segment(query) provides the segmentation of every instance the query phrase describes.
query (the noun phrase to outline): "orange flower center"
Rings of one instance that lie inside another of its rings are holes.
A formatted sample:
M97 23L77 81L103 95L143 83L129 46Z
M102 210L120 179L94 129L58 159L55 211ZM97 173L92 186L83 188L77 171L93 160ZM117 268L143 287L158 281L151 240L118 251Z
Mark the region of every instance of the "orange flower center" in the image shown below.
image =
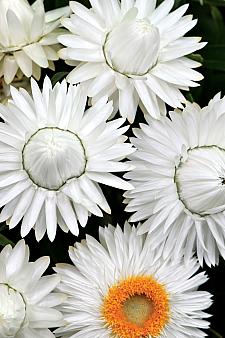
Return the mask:
M160 336L162 331L169 319L169 300L168 295L163 285L159 283L149 276L139 276L135 277L131 277L110 288L104 300L102 308L102 314L106 323L117 337L126 338L142 338L151 336L156 337Z

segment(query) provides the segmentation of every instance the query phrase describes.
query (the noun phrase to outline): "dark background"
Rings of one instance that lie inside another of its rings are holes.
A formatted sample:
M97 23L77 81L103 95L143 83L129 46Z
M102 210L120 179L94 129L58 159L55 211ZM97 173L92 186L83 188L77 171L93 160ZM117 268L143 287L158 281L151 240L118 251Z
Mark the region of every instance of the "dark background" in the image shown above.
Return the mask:
M201 87L193 89L185 95L190 101L194 100L202 106L206 105L215 94L220 91L225 95L225 0L207 0L200 3L199 0L191 0L188 13L193 14L194 18L198 18L198 24L190 33L191 36L202 36L204 41L209 43L204 49L192 56L203 64L200 70L204 76L204 80L201 83ZM98 227L110 223L114 225L118 223L122 226L129 215L124 212L124 206L122 202L122 192L116 189L106 187L102 186L103 190L112 210L112 216L104 214L104 218L90 217L87 225L85 229L81 229L79 238L75 238L72 234L65 234L59 229L54 243L50 243L46 235L40 243L36 243L33 230L26 238L27 245L29 244L31 252L31 259L36 259L43 255L50 255L52 266L58 262L69 262L67 251L69 245L73 245L76 240L79 241L84 238L86 233L98 237ZM213 294L214 305L208 310L213 316L211 319L211 329L209 333L209 337L214 338L220 338L225 337L225 263L221 258L219 266L210 269L204 266L210 279L202 288ZM6 244L10 241L15 243L20 239L19 226L9 232L5 224L0 224L0 247ZM47 71L42 70L43 78L46 73L51 77L53 82L60 80L66 75L61 72L68 72L71 68L65 65L64 61L59 61L56 65L56 72ZM68 5L69 0L44 0L45 8L48 10ZM138 124L142 119L142 113L136 115L137 116L134 126L138 126ZM189 2L184 0L176 0L175 7ZM89 7L90 5L88 0L77 0ZM52 273L51 268L48 273ZM34 1L30 0L30 4ZM41 78L40 84L43 82Z

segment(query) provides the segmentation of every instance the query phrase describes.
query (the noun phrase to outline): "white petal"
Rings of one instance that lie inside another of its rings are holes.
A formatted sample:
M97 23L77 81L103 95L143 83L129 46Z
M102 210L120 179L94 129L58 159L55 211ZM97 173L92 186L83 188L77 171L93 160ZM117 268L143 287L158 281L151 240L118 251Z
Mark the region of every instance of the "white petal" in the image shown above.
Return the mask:
M70 10L69 6L65 6L67 7L61 7L47 12L45 16L45 21L47 22L51 22L56 20L59 19L64 16L66 17L70 14Z
M157 119L159 119L161 114L160 113L159 106L156 97L152 91L150 91L144 82L140 80L136 80L134 85L141 100L146 109L151 116Z
M20 221L26 212L30 205L34 194L35 192L33 187L30 187L30 188L26 190L21 194L20 199L9 222L9 228L11 229L15 227Z
M22 71L27 77L31 77L32 73L32 61L22 50L20 51L14 52L14 56L16 61L18 65Z
M133 186L129 183L123 180L116 176L109 173L101 173L101 174L93 172L86 173L89 178L97 182L110 186L120 189L125 190L132 190L133 188Z
M120 14L120 9L118 0L109 0L106 2L104 2L100 0L90 0L90 2L92 6L101 17L105 19L109 26L109 27L113 26L113 25L118 18Z
M172 8L174 4L174 0L164 0L155 10L152 14L151 13L150 19L153 24L157 24L157 23L165 18L168 14Z
M73 209L70 201L64 194L60 193L57 196L57 205L62 217L63 217L64 220L70 231L76 236L78 236L79 232L76 216Z
M56 205L56 196L55 192L49 192L46 197L45 202L45 210L47 229L47 233L50 240L50 241L54 241L56 234L57 224Z
M45 54L43 49L41 45L37 43L34 43L23 47L23 50L31 60L41 67L46 68L48 67L48 61Z
M36 189L33 199L29 208L24 216L22 223L21 230L21 236L24 237L29 233L32 227L34 227L35 224L39 215L41 209L46 197L46 191L43 189L41 188L37 190Z
M73 27L73 31L76 31L76 34L81 36L88 40L89 41L91 41L100 45L102 45L104 41L105 35L103 30L101 30L95 26L88 22L82 19L78 16L76 15L72 15L71 19L71 23ZM66 23L66 20L63 20L63 25L65 21Z
M6 83L7 84L11 83L13 80L17 72L18 68L18 66L15 60L12 56L8 56L6 55L4 59L3 65L4 79Z
M11 42L12 46L16 46L24 42L24 38L25 40L27 37L26 30L24 29L24 25L20 21L13 11L9 9L7 12L7 17L9 32Z
M105 72L96 77L96 79L92 81L92 82L88 89L88 96L93 97L97 95L106 87L112 84L114 80L114 77L112 72L110 71L106 72Z
M80 82L86 81L95 77L99 75L102 71L102 64L100 63L84 63L86 64L82 64L71 71L67 77L68 82L74 84L76 84Z
M95 50L80 49L64 48L59 51L59 54L60 58L64 59L68 59L81 61L92 62L100 62L104 61L104 57L103 52L100 48Z
M149 74L147 81L147 83L151 90L155 92L155 94L159 96L162 100L173 107L182 107L181 103L179 102L185 102L185 98L184 97L181 93L175 86L173 87L165 82L150 75Z
M135 4L134 6L138 8L138 18L144 18L150 15L154 10L156 6L156 0L136 0Z
M31 26L31 29L29 33L30 35L30 41L38 41L43 34L44 27L45 23L45 14L44 5L42 1L39 1L39 6L36 7L35 14L34 14Z

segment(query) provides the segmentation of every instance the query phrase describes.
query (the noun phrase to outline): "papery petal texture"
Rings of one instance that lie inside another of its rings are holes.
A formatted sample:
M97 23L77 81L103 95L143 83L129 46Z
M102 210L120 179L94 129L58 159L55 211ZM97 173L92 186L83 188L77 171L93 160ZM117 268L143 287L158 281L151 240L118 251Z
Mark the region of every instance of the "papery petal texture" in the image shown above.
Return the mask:
M163 338L173 337L194 338L204 337L209 324L207 320L208 314L203 311L211 305L210 293L198 291L198 287L208 279L204 272L198 273L199 265L196 259L190 259L185 263L180 259L172 261L165 260L155 251L150 248L149 238L144 235L138 235L138 228L132 227L126 222L123 231L119 226L115 228L111 226L99 229L100 244L95 238L89 236L81 243L76 243L74 247L70 247L69 254L73 264L58 264L55 269L61 278L61 282L57 289L68 296L67 300L59 307L63 313L65 321L65 325L55 331L57 337L73 338L77 337L126 338L134 337Z
M8 220L9 228L13 228L22 220L21 235L26 236L34 227L37 240L41 239L46 231L50 240L54 240L58 225L66 232L70 231L77 236L79 232L79 225L85 226L90 215L103 216L102 211L110 213L110 207L98 183L125 190L132 189L132 185L114 174L118 172L123 172L132 169L129 162L120 161L135 151L134 147L129 143L125 143L127 137L123 135L130 126L122 126L126 119L120 118L107 123L107 119L113 111L113 104L104 97L98 100L93 106L86 110L87 95L86 88L81 85L68 87L65 81L57 83L53 89L50 80L46 78L41 92L37 83L32 79L31 83L32 95L23 89L10 88L12 98L7 105L0 105L0 115L4 122L0 126L0 176L0 207L4 206L0 216L0 221Z
M91 1L92 8L88 9L76 1L71 1L70 6L73 13L70 17L62 20L63 26L68 29L70 34L61 35L58 40L66 47L59 51L59 56L69 64L74 61L79 63L77 67L71 71L67 78L68 82L74 84L81 82L87 83L88 89L88 95L94 102L104 95L110 96L118 107L122 116L128 119L130 123L134 121L138 105L140 106L146 116L150 114L154 119L159 119L161 115L165 115L165 103L173 107L182 108L182 104L186 101L181 90L187 90L191 87L198 86L198 81L204 77L193 68L200 67L199 63L188 58L189 54L206 46L199 37L184 37L184 35L196 25L197 20L193 20L192 15L184 15L189 5L184 5L175 10L171 11L174 4L174 0L165 0L157 8L155 0L138 0L134 1L120 0L111 0L109 1Z
M3 77L6 84L10 84L16 77L21 77L22 73L28 78L32 76L39 80L41 73L41 68L49 68L54 70L54 61L58 60L57 51L59 48L57 37L65 31L61 27L60 18L69 15L70 11L69 7L60 8L56 11L45 12L43 0L37 0L31 5L25 0L1 0L0 5L0 76Z
M48 276L42 276L49 265L50 261L49 257L43 257L34 262L29 262L29 247L25 244L24 240L20 240L13 249L11 245L7 245L0 253L0 319L0 338L16 338L41 337L45 338L54 336L49 329L60 327L63 323L63 317L61 312L55 308L66 299L65 294L53 292L61 280L56 274Z
M132 157L132 163L136 168L125 176L135 188L130 192L125 192L126 211L134 213L130 218L130 222L143 221L138 233L148 232L152 240L152 247L158 249L164 257L176 258L184 254L187 258L196 251L201 264L205 261L208 266L218 264L220 255L225 259L225 229L224 225L225 215L225 184L225 140L223 126L225 119L225 99L218 94L208 103L210 104L202 109L195 103L188 103L182 112L178 110L169 113L170 119L165 117L160 121L149 120L149 125L141 124L139 129L133 129L135 136L130 141L136 146L137 152Z

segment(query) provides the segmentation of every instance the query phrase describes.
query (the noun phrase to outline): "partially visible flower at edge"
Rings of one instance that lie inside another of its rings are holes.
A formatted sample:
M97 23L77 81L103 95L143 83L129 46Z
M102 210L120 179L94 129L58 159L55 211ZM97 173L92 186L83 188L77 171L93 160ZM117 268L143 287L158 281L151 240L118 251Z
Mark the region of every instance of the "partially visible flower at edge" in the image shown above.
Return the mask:
M55 308L65 300L66 296L58 292L53 292L61 280L56 274L42 277L49 265L50 261L49 257L43 257L34 262L29 262L29 247L25 244L24 240L20 240L13 249L10 245L5 246L0 253L0 338L34 338L38 337L49 338L53 338L56 336L48 329L58 327L64 324L62 313Z
M49 68L54 70L54 61L59 59L57 52L60 47L57 39L59 35L63 33L65 29L59 28L61 16L68 16L70 12L69 6L50 11L46 13L44 7L43 0L37 0L31 5L25 0L0 0L0 77L4 77L5 82L8 84L13 81L18 72L22 72L27 77L34 77L39 81L41 73L41 68Z
M141 124L140 127L133 130L136 137L132 137L131 141L138 150L130 158L135 168L132 172L125 174L125 178L129 179L134 188L131 192L127 191L124 195L127 206L125 210L134 214L130 217L130 222L144 222L139 229L139 233L149 233L152 248L160 251L164 258L168 257L175 259L184 254L188 259L196 250L200 265L205 261L208 266L218 264L220 254L225 260L225 133L224 129L225 121L225 96L221 100L219 92L209 103L207 107L201 108L195 103L188 103L183 111L177 110L169 112L170 118L165 117L158 121L149 118L149 125Z

